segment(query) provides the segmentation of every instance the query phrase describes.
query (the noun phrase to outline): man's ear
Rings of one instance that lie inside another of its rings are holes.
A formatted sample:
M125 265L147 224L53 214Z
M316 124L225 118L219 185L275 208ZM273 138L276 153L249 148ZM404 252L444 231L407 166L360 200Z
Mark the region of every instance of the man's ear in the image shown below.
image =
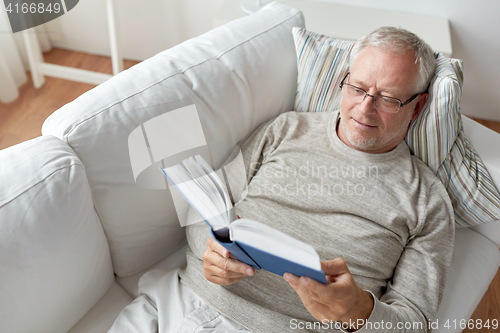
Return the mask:
M423 108L426 102L429 95L428 93L422 93L419 97L417 103L416 102L415 107L412 118L412 121L416 119Z

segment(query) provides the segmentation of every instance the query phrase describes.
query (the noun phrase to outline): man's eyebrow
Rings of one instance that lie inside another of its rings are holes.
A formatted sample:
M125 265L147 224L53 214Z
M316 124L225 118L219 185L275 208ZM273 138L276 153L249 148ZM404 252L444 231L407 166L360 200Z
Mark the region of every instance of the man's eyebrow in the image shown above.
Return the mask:
M397 96L401 95L401 93L393 90L391 89L383 89L377 94L385 93L389 94L393 96ZM353 79L351 84L353 84L357 86L359 85L359 87L365 89L367 85L363 82L359 80ZM392 96L387 96L390 97Z

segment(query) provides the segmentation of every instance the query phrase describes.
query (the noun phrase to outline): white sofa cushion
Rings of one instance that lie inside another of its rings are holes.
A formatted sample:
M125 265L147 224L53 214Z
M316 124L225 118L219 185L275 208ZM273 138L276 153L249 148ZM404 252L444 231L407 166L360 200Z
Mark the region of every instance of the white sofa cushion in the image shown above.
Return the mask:
M0 332L66 332L105 294L113 282L113 275L108 245L100 222L93 207L92 197L83 165L68 145L55 137L46 135L0 151L0 262Z
M185 244L184 230L180 227L169 190L149 190L141 188L135 184L128 152L128 137L133 130L148 120L172 110L192 104L196 105L208 144L221 142L236 143L261 123L282 112L292 110L296 88L297 74L295 52L291 31L293 26L304 26L303 16L297 9L275 2L255 14L232 22L161 53L123 72L81 96L57 111L47 119L41 133L55 135L69 144L84 163L94 196L96 208L107 234L115 271L118 276L130 276L154 264Z

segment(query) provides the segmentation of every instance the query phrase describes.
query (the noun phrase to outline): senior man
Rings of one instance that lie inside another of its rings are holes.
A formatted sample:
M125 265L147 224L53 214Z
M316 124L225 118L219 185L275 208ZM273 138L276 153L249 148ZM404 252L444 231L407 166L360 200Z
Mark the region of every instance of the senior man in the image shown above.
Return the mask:
M323 261L322 265L329 282L324 285L307 278L285 274L284 279L264 271L256 271L231 257L228 251L211 239L202 247L208 237L207 227L200 225L188 226L187 235L192 252L188 256L188 266L181 274L182 279L197 293L220 312L253 331L279 332L297 328L322 330L332 326L315 324L341 322L350 330L362 329L382 331L389 328L424 332L436 315L443 292L452 251L454 231L452 207L444 187L423 162L412 156L404 140L411 121L417 117L428 97L426 91L435 67L435 59L429 46L415 35L404 30L386 27L378 29L357 42L351 54L351 70L341 83L343 97L340 112L326 113L286 113L265 124L240 143L247 170L248 196L235 207L240 217L258 220L314 246Z
M314 246L319 254L328 283L324 285L306 277L299 278L288 273L281 277L265 271L255 271L249 266L236 260L230 253L211 238L208 227L203 223L188 226L186 232L190 248L187 255L188 265L179 272L182 281L172 281L169 291L179 295L177 302L182 302L180 313L163 321L168 327L191 326L198 331L225 332L249 330L253 332L332 331L336 329L384 332L426 332L434 320L442 297L451 256L454 236L453 209L444 187L423 162L412 156L404 140L411 121L417 117L428 97L426 90L435 68L435 59L429 46L414 34L400 29L384 27L359 40L352 51L350 71L341 83L343 98L340 111L328 113L306 113L288 112L262 125L240 144L246 167L249 194L235 207L239 217L257 220Z

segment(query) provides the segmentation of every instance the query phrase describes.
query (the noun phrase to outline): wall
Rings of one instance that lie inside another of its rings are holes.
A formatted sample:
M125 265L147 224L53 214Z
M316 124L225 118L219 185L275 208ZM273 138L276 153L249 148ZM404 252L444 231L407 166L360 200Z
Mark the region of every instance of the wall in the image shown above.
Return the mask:
M212 18L223 0L114 0L115 15L117 23L117 33L124 58L134 60L144 60L187 39L198 36L212 28ZM52 44L56 47L109 56L110 52L105 0L80 0L77 6L72 10L56 20L50 22L49 27L62 32L61 36Z
M498 62L500 58L500 1L496 0L354 0L322 0L328 2L442 17L449 18L453 49L453 56L464 60L464 73L465 79L462 103L462 112L467 115L480 118L500 121L499 91L500 85L500 66ZM115 5L118 23L118 32L124 57L128 59L143 60L165 49L210 30L212 26L212 18L224 0L115 0ZM60 26L63 36L54 44L59 47L105 55L109 55L109 46L106 21L105 4L103 0L81 0L74 9L54 22Z

